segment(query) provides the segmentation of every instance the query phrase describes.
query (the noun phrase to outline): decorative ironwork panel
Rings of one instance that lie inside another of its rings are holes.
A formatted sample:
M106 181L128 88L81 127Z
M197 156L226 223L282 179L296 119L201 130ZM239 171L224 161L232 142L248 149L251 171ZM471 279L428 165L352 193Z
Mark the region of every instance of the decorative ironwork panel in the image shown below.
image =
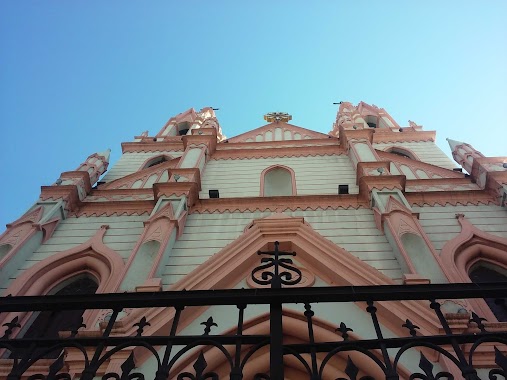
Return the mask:
M507 332L489 331L487 320L474 313L460 320L474 328L466 330L453 328L442 308L443 300L471 298L493 298L504 299L507 295L506 283L325 287L301 288L290 286L298 283L301 274L291 260L295 253L281 252L276 242L274 251L258 253L263 257L259 266L252 271L252 281L268 285L272 288L108 294L63 295L28 297L5 297L0 299L0 316L7 316L0 332L0 348L3 352L0 367L8 380L23 379L71 379L74 375L83 380L98 378L105 380L149 380L136 362L136 352L143 350L153 357L156 368L151 378L158 380L245 379L245 371L260 354L269 352L270 367L249 375L252 379L284 379L284 363L299 363L307 379L318 380L328 376L332 367L334 379L361 380L372 379L371 373L383 374L375 378L399 379L402 375L410 379L479 379L475 361L477 354L489 350L497 365L487 369L490 380L507 375ZM31 311L92 310L107 309L112 310L101 330L92 334L83 324L56 338L21 337ZM404 319L398 323L403 336L387 337L385 329L379 320L381 306L408 300L422 300L441 328L435 335L424 335L422 327L416 325L414 320ZM124 309L148 309L161 308L172 317L165 333L155 326L145 314L125 328L133 334L124 337L115 327ZM198 319L202 329L198 335L183 334L180 324L182 314L201 307L222 306L234 311L235 328L229 329L226 323L207 309ZM245 311L252 305L267 305L269 309L269 333L251 334L245 327ZM304 325L305 343L284 340L283 307L300 309L300 320ZM368 329L373 335L366 339L357 339L365 326L341 319L340 312L348 302L362 308L370 323ZM335 324L335 331L330 330L328 342L317 339L316 330L323 319ZM414 350L418 351L419 363L412 362L411 373L401 369L410 351L413 359ZM319 315L319 306L324 303L335 306L336 315ZM435 354L442 356L455 369L445 370L434 362ZM360 367L357 356L367 358L372 368ZM338 357L341 361L339 371L333 366ZM15 358L8 359L10 351L18 353ZM216 365L219 356L221 365Z

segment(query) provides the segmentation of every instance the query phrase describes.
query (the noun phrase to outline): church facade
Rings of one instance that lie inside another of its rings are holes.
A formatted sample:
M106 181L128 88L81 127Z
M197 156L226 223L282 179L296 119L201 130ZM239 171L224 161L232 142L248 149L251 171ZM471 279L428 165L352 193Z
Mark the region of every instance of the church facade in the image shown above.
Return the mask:
M265 115L266 125L229 139L225 137L213 109L189 110L170 118L156 135L145 133L121 144L122 157L109 169L109 151L92 154L76 170L64 172L54 184L42 187L39 200L0 236L0 283L2 298L0 309L0 377L11 379L39 378L196 379L290 379L429 378L437 377L477 379L507 372L507 314L505 305L507 270L507 157L486 157L467 143L448 139L454 162L434 144L436 134L409 120L409 126L399 125L386 110L370 104L341 102L331 133L324 134L291 124L290 114L276 112Z

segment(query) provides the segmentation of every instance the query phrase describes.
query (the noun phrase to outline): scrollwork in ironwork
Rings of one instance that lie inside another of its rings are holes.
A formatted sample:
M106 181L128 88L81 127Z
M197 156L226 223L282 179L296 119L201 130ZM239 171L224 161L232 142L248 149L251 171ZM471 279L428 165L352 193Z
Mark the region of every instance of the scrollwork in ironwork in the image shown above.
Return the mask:
M274 244L275 250L266 252L258 251L258 255L267 255L273 257L266 257L261 259L261 265L255 268L252 272L251 277L254 282L260 285L271 285L272 288L281 288L282 285L289 286L298 284L302 278L302 272L297 267L293 266L293 261L288 258L284 258L281 256L296 256L296 252L283 252L279 251L279 242L275 240ZM273 271L267 271L268 268L273 268ZM256 272L260 272L260 276L256 276Z

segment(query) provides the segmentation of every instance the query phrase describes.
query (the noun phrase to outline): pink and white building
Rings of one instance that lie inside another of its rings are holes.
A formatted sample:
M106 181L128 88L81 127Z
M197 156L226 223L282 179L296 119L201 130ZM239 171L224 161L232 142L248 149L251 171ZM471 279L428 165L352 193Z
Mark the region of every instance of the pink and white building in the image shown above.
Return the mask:
M9 224L0 238L0 286L3 297L130 292L152 294L156 292L264 288L253 280L251 274L261 261L257 251L273 250L275 240L283 251L296 252L293 264L303 276L297 288L396 285L416 288L428 284L471 283L507 280L507 157L486 157L469 144L448 139L454 162L434 144L436 133L411 121L401 126L384 109L361 102L357 105L342 101L330 134L319 133L290 123L291 115L279 113L266 114L267 124L243 134L226 139L213 109L189 110L170 118L155 136L146 132L121 145L122 157L109 169L109 151L92 154L76 170L63 172L56 183L42 187L39 199L23 216ZM344 340L337 328L340 321L353 328L349 339L366 340L374 336L368 312L358 302L340 305L320 303L313 305L315 341ZM377 305L378 323L386 337L407 337L406 319L418 326L417 335L438 335L442 330L427 301L415 300ZM470 321L473 312L482 317L487 332L507 331L507 318L484 298L464 299L439 300L453 333L478 332L477 322ZM159 308L121 310L111 332L111 336L135 336L140 318L146 316L143 337L170 330L176 311ZM19 326L11 328L10 338L45 336L39 330L71 330L57 318L41 323L43 312L0 312L0 335L9 329L8 323L16 317ZM220 322L212 328L215 334L232 332L237 324L227 307L211 306L180 314L178 333L200 335L203 321L211 315ZM156 377L157 363L146 349L129 347L105 359L95 374L98 379L108 373L122 373L121 365L133 352L135 371L148 379ZM342 353L333 357L320 379L352 378L346 367L350 358L358 369L357 377L385 378L363 355ZM170 379L184 372L195 373L197 356L204 354L207 372L214 372L220 378L233 378L228 364L212 349L184 354L171 371ZM303 305L289 304L283 306L283 342L308 342L308 332ZM252 334L270 333L268 305L255 305L244 310L245 330ZM85 310L78 337L93 337L103 331L111 312L107 309ZM423 353L436 372L447 372L458 379L464 376L447 356L428 349ZM86 365L77 349L65 348L62 373L78 379ZM490 369L498 367L493 344L481 348L474 366L480 378L487 378ZM243 379L253 378L256 372L269 372L270 354L267 350L256 353L244 368ZM408 379L412 373L421 372L419 350L413 349L400 359L398 378ZM302 364L285 354L283 363L285 379L309 379ZM0 378L8 378L15 359L5 348L0 360ZM28 378L55 361L44 357L28 368L20 378ZM499 351L507 353L507 345L495 344ZM471 352L470 344L461 344L464 353Z

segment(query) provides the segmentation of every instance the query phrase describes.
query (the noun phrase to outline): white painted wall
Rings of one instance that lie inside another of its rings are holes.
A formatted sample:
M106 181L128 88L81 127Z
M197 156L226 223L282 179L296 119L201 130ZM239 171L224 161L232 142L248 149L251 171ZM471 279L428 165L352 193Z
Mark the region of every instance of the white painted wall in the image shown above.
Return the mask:
M457 236L461 231L461 227L455 216L458 213L463 213L468 220L474 225L481 230L507 239L507 210L499 206L489 205L481 205L477 206L473 205L465 206L440 206L426 206L422 207L416 206L412 207L413 211L420 214L419 221L438 253L447 242Z
M260 196L260 177L263 170L270 166L280 164L291 168L295 171L297 195L323 194L337 194L339 184L348 184L350 194L358 194L358 188L355 183L355 172L347 156L343 155L335 155L331 156L301 157L270 158L223 160L211 160L207 163L202 179L202 190L199 198L209 198L208 191L212 189L218 189L221 198L240 197L255 197Z

